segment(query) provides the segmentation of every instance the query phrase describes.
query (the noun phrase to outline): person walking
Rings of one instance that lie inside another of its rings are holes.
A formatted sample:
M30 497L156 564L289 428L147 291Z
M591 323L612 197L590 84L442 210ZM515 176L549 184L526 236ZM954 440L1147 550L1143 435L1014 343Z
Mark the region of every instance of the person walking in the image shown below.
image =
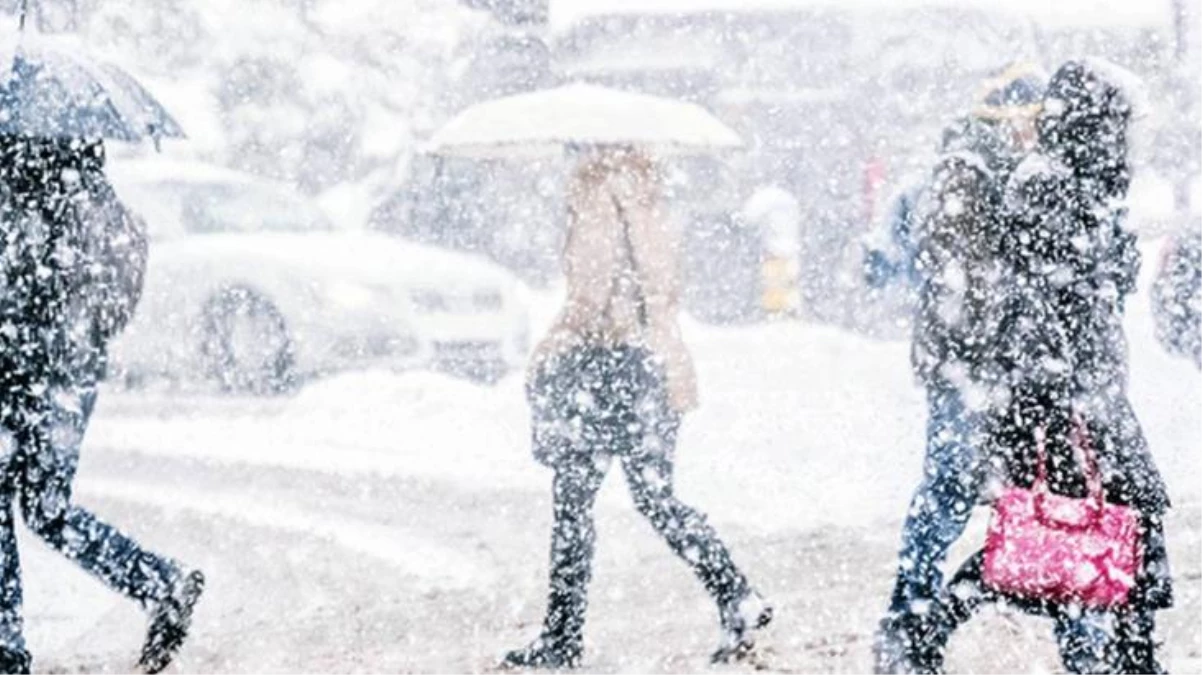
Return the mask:
M140 296L147 250L143 223L120 203L103 173L104 151L101 141L0 136L0 282L6 287L0 301L0 672L28 672L32 663L23 638L22 589L14 521L14 506L35 535L114 589L139 603L149 614L149 628L138 665L147 673L165 669L182 644L204 584L203 574L141 548L135 541L73 502L72 485L84 433L96 401L97 386L106 373L106 344L128 323Z
M658 166L645 154L629 147L596 148L581 159L570 183L567 236L563 259L568 290L565 307L532 358L527 391L532 414L533 452L537 460L553 469L554 516L548 600L542 632L530 645L504 655L503 666L556 668L580 666L583 653L583 633L595 540L593 511L596 495L614 459L620 462L636 507L691 570L717 604L723 638L712 660L719 662L740 658L754 647L755 633L772 619L772 608L755 592L704 515L679 500L673 492L674 452L683 415L698 405L694 367L677 325L679 286L676 240L660 204L661 182Z
M944 132L943 151L927 185L912 193L905 211L905 230L913 241L914 259L909 265L918 284L911 353L914 372L926 390L928 406L927 441L922 480L913 497L904 523L897 575L886 616L881 620L874 641L874 670L884 673L909 672L919 660L930 629L927 610L938 597L943 584L941 567L951 546L962 534L977 500L982 474L979 465L980 426L990 381L984 344L995 245L999 232L1003 189L1010 174L1033 142L1034 122L1044 84L1042 74L1032 66L1012 66L987 83L982 98L969 117L958 121Z
M1171 501L1127 394L1127 347L1122 322L1125 299L1134 289L1140 263L1135 235L1126 229L1125 199L1131 180L1129 140L1137 109L1129 75L1102 61L1069 61L1052 76L1039 122L1039 150L1020 165L1007 189L1006 226L1000 253L1007 266L998 303L992 355L1009 395L990 418L987 448L1012 485L1031 487L1044 460L1051 493L1085 498L1089 473L1099 473L1105 502L1131 507L1139 514L1142 562L1125 603L1110 609L1083 607L1076 603L1007 597L988 586L982 575L983 552L970 557L950 582L935 610L940 626L927 665L937 671L946 639L984 603L1003 600L1052 617L1064 665L1070 672L1145 673L1164 672L1156 658L1155 613L1172 605L1172 589L1162 523ZM1096 455L1096 462L1073 457L1073 447L1084 445ZM1047 437L1046 454L1039 453L1040 435Z

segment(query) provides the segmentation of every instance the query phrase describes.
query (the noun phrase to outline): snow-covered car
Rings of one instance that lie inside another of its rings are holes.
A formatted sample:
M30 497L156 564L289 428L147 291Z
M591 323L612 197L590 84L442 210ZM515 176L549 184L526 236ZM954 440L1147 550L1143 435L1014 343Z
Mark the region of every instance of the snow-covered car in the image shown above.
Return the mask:
M1191 358L1198 367L1202 369L1202 228L1196 220L1192 225L1168 237L1162 251L1160 263L1152 289L1153 309L1157 337L1163 346L1171 353Z
M406 367L439 367L492 382L524 359L529 337L524 292L515 276L479 256L411 243L394 237L336 227L323 211L286 186L210 165L157 159L114 162L109 173L120 197L147 221L151 244L145 290L135 319L112 347L113 368L130 380L160 374L176 379L198 377L214 380L227 390L264 393L286 390L293 383L316 374L372 363Z

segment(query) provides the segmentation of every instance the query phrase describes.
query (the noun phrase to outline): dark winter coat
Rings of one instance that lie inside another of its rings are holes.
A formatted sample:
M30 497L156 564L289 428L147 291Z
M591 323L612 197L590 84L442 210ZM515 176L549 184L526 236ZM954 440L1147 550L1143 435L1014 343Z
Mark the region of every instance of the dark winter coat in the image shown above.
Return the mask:
M94 382L103 375L106 344L129 320L140 297L148 246L142 221L124 208L102 173L103 151L98 143L6 137L0 140L0 282L5 290L0 300L0 383L8 410L23 393L35 396L49 382L70 383L78 379Z
M995 243L1003 219L1002 196L1016 156L998 137L998 129L983 121L961 120L945 133L944 150L916 212L916 274L920 282L912 346L912 364L918 378L929 388L964 390L977 387L984 394L995 378L989 357L990 303L997 272Z
M1040 122L1040 151L1025 161L1012 178L1007 195L1007 213L1001 252L1008 273L995 315L1000 321L994 353L1011 389L1009 409L998 416L1003 449L1017 439L1029 439L1033 425L1043 421L1060 430L1073 409L1081 413L1088 422L1100 454L1108 497L1116 503L1131 504L1148 514L1161 514L1168 505L1168 495L1127 396L1127 345L1122 326L1124 298L1134 290L1139 267L1135 236L1125 229L1126 212L1120 205L1130 182L1126 157L1126 134L1131 112L1117 86L1082 64L1070 63L1057 72L1049 87L1050 106ZM1083 484L1077 472L1068 471L1058 491L1080 494ZM1029 480L1033 463L1019 452L1014 472L1021 483ZM1063 446L1064 433L1050 435Z

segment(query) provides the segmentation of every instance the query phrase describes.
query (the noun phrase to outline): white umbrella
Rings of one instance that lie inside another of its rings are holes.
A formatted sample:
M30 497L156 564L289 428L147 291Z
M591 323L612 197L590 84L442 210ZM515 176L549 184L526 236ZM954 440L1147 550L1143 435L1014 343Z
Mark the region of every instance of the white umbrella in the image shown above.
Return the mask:
M567 145L634 145L651 148L659 154L680 154L743 147L739 135L701 107L685 102L580 83L502 98L471 106L450 121L431 138L432 150L438 154L504 157L558 153Z

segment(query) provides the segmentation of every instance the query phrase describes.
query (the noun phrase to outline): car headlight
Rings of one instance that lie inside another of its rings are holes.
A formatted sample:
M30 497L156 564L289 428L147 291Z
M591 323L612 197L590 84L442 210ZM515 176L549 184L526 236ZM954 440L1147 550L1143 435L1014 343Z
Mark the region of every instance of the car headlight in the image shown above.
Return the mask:
M428 289L419 289L411 292L410 296L417 310L428 313L447 310L447 302L445 296L436 291Z

